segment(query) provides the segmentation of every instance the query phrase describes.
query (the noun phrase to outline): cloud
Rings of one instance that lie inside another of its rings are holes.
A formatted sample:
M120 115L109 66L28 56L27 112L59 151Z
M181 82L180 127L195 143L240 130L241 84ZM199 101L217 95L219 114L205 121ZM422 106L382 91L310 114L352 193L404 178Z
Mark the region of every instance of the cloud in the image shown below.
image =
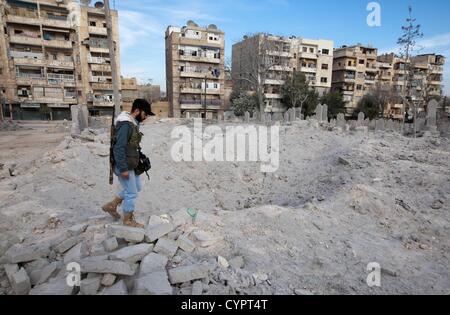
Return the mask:
M121 10L119 13L119 23L121 46L123 50L127 49L137 44L142 42L143 40L147 40L151 37L159 37L164 33L164 29L159 22L146 15L142 13L133 11Z

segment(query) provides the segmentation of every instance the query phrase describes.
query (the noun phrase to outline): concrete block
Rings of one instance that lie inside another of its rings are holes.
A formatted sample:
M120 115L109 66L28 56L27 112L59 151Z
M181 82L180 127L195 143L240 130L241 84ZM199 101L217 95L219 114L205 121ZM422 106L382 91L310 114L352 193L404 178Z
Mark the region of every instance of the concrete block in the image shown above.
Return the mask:
M108 287L112 286L115 282L117 277L115 275L111 274L105 274L102 279L101 281L101 285Z
M54 250L58 253L63 254L73 247L79 243L79 239L78 236L73 236L61 242L61 243L54 247Z
M122 280L110 287L105 288L101 291L100 295L128 295L128 290L126 285L124 281Z
M80 286L80 291L82 295L96 295L100 287L100 285L101 277L95 277L93 278L85 279L81 281Z
M142 261L140 265L140 269L139 274L140 277L144 276L147 274L160 271L164 271L166 270L166 266L168 262L168 258L166 256L155 253L149 253Z
M69 236L78 236L85 232L88 226L88 224L78 224L69 228L67 232Z
M14 244L11 248L7 250L4 256L7 263L13 264L33 261L43 257L47 257L50 251L50 248L44 244Z
M110 261L106 260L102 261L95 261L83 260L80 264L82 273L87 273L91 272L94 273L107 274L111 274L127 276L131 276L135 274L137 269L137 265L125 262L119 261Z
M229 261L229 265L234 268L236 269L240 269L244 267L244 261L243 257L239 256L237 256Z
M172 223L175 227L176 228L183 225L190 223L192 223L193 219L188 213L186 209L182 209L172 214L171 215Z
M129 227L118 225L111 225L109 226L108 227L108 232L110 236L114 236L117 238L122 238L129 242L141 243L144 239L145 234L145 230L144 229Z
M112 237L103 241L102 244L104 248L107 252L111 252L116 250L119 246L116 237Z
M195 281L192 286L192 291L191 295L195 296L202 295L203 291L203 285L201 281Z
M139 295L173 295L173 290L168 280L167 273L164 271L157 272L151 273L140 279L136 280L134 294Z
M202 265L193 265L189 266L186 266L174 268L168 271L170 283L175 284L189 282L189 281L202 279L207 277L209 273L209 269L208 266Z
M194 242L193 242L185 235L180 235L177 240L177 245L184 251L190 253L194 250L196 246Z
M178 246L176 242L172 240L161 238L163 239L159 239L154 248L154 252L162 254L167 256L170 258L174 256L178 248Z
M101 244L96 244L91 247L90 254L92 256L98 256L106 254L106 252L104 246Z
M220 267L224 269L230 268L228 267L230 266L228 261L223 257L222 256L218 256L218 257L217 261Z
M24 267L27 273L30 274L34 271L39 270L41 270L50 263L48 259L44 258L40 258L36 260L25 264L24 263Z
M29 277L24 268L22 268L11 276L12 280L10 283L16 295L26 295L30 292L31 288L31 282Z
M48 281L51 277L55 276L63 266L64 265L60 262L53 262L48 265L49 266L44 267L42 271L41 272L40 278L38 282L38 284L41 284Z
M88 248L88 247L85 242L81 242L70 250L68 251L64 257L64 262L66 265L72 262L78 262L82 260L83 258L87 257L89 253Z
M110 254L109 253L109 258L112 260L119 260L132 263L135 263L142 260L145 256L153 250L153 245L151 244L137 244L139 245L129 246L121 249L117 251Z
M150 225L151 224L149 224L145 232L145 238L146 242L150 242L151 243L166 235L171 232L175 229L174 225L170 223L158 223Z
M198 231L194 231L192 234L198 244L202 247L208 247L213 245L219 241L219 239L215 237L211 234L207 232L199 230Z
M4 267L5 272L9 282L11 283L13 278L12 278L15 273L19 271L19 265L17 264L5 264Z
M30 295L72 295L74 292L74 287L68 286L67 284L67 280L64 276L63 278L55 279L55 281L51 281L47 283L42 284L35 287L30 291Z

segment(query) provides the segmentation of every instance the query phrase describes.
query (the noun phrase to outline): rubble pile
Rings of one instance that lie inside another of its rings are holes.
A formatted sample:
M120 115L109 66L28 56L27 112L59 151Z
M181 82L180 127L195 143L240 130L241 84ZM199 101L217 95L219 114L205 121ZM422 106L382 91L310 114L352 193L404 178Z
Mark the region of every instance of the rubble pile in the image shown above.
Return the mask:
M3 120L5 121L0 121L0 131L12 131L23 130L26 129L15 121L9 120Z
M222 255L208 260L204 255L199 261L196 254L203 249L214 247L220 240L211 233L201 230L196 225L194 219L184 208L170 215L151 216L145 229L128 227L116 224L97 224L104 216L95 217L88 221L30 242L18 243L9 248L1 259L7 280L0 284L7 294L26 295L156 295L244 294L261 285L268 286L268 275L252 274L243 270L244 262L243 257L236 257L228 261ZM72 273L78 271L74 264L79 267L81 277L79 286L69 286Z

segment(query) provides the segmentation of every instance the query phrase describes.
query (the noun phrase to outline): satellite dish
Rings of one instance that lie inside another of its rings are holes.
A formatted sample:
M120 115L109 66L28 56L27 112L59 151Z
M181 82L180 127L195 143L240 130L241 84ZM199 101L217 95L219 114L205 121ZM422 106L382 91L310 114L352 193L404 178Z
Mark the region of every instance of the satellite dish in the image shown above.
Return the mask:
M95 3L94 6L96 8L103 8L104 7L104 3L100 1L99 1Z
M210 24L208 27L208 29L211 29L216 30L219 28L214 24Z
M87 6L89 6L91 2L91 0L81 0L81 4Z
M190 20L187 22L187 26L195 27L199 27L198 26L194 21Z

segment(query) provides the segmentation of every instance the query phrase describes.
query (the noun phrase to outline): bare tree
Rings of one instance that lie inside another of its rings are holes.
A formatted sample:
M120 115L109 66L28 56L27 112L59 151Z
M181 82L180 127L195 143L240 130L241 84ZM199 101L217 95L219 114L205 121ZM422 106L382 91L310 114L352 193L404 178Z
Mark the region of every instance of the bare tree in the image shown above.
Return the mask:
M247 36L243 42L235 46L233 53L237 55L233 62L233 72L239 74L232 79L236 80L238 86L248 87L256 92L259 107L259 111L263 113L265 109L265 84L270 72L280 67L284 66L282 56L284 44L282 40L274 39L268 34L264 33L259 33L252 36Z

